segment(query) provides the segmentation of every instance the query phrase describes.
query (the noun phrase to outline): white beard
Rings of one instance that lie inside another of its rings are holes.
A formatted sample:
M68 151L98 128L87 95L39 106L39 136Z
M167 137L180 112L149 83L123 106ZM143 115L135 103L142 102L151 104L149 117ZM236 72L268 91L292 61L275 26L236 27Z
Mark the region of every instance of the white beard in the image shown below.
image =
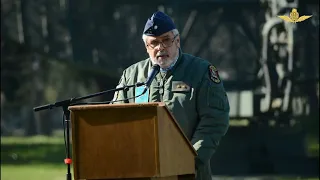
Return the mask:
M154 59L153 58L149 56L150 60L151 60L152 64L157 64L163 69L165 69L171 66L177 59L179 55L179 53L177 53L176 57L175 57L171 59L160 60Z

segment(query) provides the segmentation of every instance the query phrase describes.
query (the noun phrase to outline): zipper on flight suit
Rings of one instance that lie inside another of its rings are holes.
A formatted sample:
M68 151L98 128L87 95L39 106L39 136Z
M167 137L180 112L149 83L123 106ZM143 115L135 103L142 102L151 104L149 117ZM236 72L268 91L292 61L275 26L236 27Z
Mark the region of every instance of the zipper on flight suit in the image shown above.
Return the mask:
M162 80L161 79L159 87L160 101L161 103L163 101L164 89L164 81Z
M166 77L167 73L163 73L165 74L161 74L161 78L159 87L161 87L159 89L160 99L161 103L163 101L164 91L165 89L164 88L166 81Z

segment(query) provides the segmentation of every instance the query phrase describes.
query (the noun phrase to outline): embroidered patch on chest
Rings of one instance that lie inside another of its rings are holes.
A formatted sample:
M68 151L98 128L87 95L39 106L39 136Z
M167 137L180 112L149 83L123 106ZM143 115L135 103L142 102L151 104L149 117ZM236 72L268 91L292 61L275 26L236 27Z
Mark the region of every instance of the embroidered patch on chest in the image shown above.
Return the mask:
M215 66L211 65L209 67L209 75L211 80L216 83L220 83L221 81L219 76L218 71Z

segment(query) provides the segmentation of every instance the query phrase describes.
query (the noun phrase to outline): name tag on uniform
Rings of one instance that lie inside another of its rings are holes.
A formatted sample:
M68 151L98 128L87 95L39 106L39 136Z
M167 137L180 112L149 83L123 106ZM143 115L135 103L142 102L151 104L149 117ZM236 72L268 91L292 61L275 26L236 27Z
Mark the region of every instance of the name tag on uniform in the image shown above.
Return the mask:
M135 90L135 96L138 96L139 96L135 98L135 103L147 103L149 99L149 88L143 95L141 95L142 93L143 92L145 88L144 86L139 86L141 87L136 87Z
M175 92L189 92L191 88L191 87L182 81L172 81L172 90L170 91Z

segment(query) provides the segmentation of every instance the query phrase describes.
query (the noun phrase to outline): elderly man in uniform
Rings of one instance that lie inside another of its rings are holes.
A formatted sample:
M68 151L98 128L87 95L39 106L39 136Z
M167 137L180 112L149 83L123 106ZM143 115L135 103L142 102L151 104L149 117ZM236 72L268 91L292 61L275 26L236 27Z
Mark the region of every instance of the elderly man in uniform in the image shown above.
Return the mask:
M183 53L180 47L180 40L179 33L170 17L164 13L157 11L146 22L142 37L149 57L125 69L119 83L118 87L128 85L132 85L138 82L145 82L148 76L148 73L154 64L160 65L160 73L156 75L145 95L136 98L130 99L141 94L141 89L137 88L115 93L114 98L115 103L163 102L164 102L176 119L189 140L198 154L195 160L196 164L196 179L207 180L211 180L210 160L217 148L222 137L226 134L229 124L229 104L225 89L219 77L217 69L207 61L191 55Z

